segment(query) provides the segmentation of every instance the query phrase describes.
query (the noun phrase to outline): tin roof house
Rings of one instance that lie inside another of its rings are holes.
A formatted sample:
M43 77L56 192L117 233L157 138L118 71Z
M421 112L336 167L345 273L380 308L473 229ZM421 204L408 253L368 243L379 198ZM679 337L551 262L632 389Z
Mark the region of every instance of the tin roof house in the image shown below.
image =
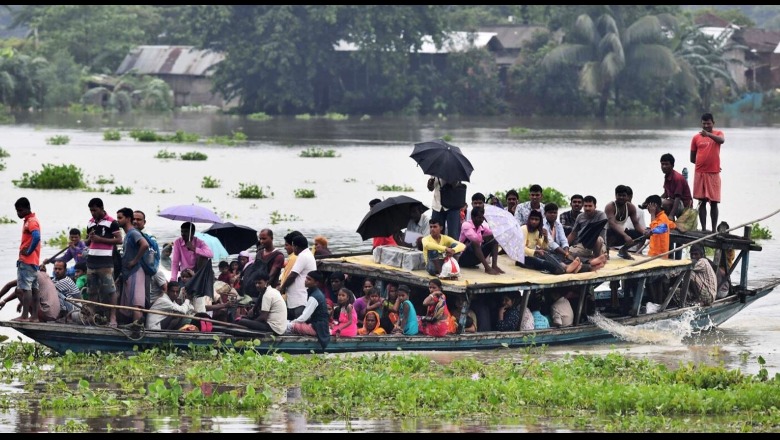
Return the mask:
M174 94L174 103L175 107L188 106L212 106L226 109L237 106L237 99L228 103L220 93L212 91L213 85L211 79L214 73L213 68L225 58L224 54L208 50L197 49L192 46L160 46L142 45L132 49L124 59L115 73L121 75L132 71L138 74L153 76L164 80L170 87Z

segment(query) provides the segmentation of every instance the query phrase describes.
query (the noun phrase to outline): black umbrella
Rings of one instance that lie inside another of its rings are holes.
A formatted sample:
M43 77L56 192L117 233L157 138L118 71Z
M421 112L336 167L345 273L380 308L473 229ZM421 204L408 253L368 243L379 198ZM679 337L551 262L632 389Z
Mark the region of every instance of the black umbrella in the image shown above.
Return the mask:
M386 237L406 227L410 219L410 211L412 207L420 205L423 212L430 209L421 202L408 196L400 195L401 196L390 197L381 202L374 205L364 217L357 229L364 241L373 237Z
M233 255L245 250L250 247L257 244L258 240L258 232L254 229L250 227L241 225L237 225L230 222L213 224L209 229L205 230L204 233L214 236L221 242L229 254Z
M597 239L603 230L608 220L604 219L586 225L582 229L578 234L577 238L583 245L586 249L590 249L594 246Z
M441 178L448 182L464 181L468 182L473 171L473 167L469 160L464 156L460 148L452 145L440 139L415 144L414 149L410 157L414 159L426 174Z

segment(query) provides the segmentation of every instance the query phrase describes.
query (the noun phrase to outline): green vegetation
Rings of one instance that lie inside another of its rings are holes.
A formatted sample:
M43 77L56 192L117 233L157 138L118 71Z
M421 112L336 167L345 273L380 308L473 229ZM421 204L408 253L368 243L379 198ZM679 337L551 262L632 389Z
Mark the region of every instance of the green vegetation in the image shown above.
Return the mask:
M542 195L542 204L551 203L556 203L560 209L569 206L569 201L568 197L556 189L551 187L543 188ZM515 189L518 193L518 203L523 203L530 200L529 186ZM496 191L493 193L501 202L506 207L506 191Z
M53 237L49 239L44 241L44 243L51 247L62 248L68 246L69 240L69 234L70 228L63 230ZM81 238L82 240L86 239L87 235L86 227L81 228Z
M345 178L342 180L346 183L352 183L357 182L357 179L355 178Z
M239 189L231 194L229 194L237 198L254 199L260 199L272 197L274 193L266 194L263 189L256 184L239 183ZM270 191L270 187L264 187L267 189Z
M179 156L181 160L194 161L200 161L207 160L208 156L206 154L199 152L195 151L191 151L191 152L184 153Z
M751 235L751 239L755 240L760 239L772 239L772 234L770 230L766 227L762 227L759 223L754 223L752 226Z
M56 135L46 139L47 144L52 145L64 145L69 144L70 140L69 136L65 135Z
M205 176L202 178L201 187L204 188L219 188L221 183L220 180L217 179L210 176Z
M103 111L102 107L97 105L77 103L74 102L69 105L67 112L77 114L101 114Z
M129 132L130 137L140 142L162 142L185 143L195 143L199 141L200 137L198 134L185 132L181 130L176 131L174 134L168 135L161 135L151 130L141 129L134 129Z
M247 116L248 119L258 121L266 121L274 118L264 112L258 112L256 113L252 113Z
M315 148L311 147L300 152L299 157L310 158L320 158L325 157L329 158L338 157L341 155L337 155L335 150L331 149L325 150L319 147Z
M143 414L161 408L189 411L202 408L248 410L262 418L272 405L319 420L379 420L428 419L457 424L467 420L503 420L521 417L532 423L544 418L544 426L556 426L569 431L637 432L775 432L780 422L780 393L776 393L780 375L770 377L760 356L758 375L702 364L680 364L676 369L644 359L630 358L615 352L604 355L567 355L558 361L544 360L543 350L533 348L487 362L466 356L443 364L421 354L291 355L253 350L254 341L216 342L214 347L193 347L186 352L159 348L128 354L67 354L55 357L42 345L16 342L0 345L0 356L6 366L0 372L4 383L19 382L25 398L7 400L7 407L19 411L32 401L44 411L61 410L97 415L117 407L127 414ZM301 400L286 400L287 388L300 387ZM46 383L46 393L33 387L38 383ZM173 373L161 377L162 368ZM10 368L21 363L25 368Z
M303 113L305 114L299 114L295 115L295 119L300 120L308 120L312 119L312 115L307 113Z
M121 134L119 130L107 130L103 133L103 137L105 141L117 141L121 140Z
M294 189L294 194L295 198L314 198L316 197L315 192L313 189L304 189L300 188L298 189Z
M196 201L199 203L209 203L212 201L208 198L196 195Z
M0 171L1 171L5 170L6 166L5 162L1 160L0 161Z
M22 188L51 189L70 189L85 188L86 184L84 181L82 170L72 165L63 165L43 164L43 170L30 173L25 172L19 180L12 180L13 184Z
M344 114L333 112L328 112L322 117L326 119L339 121L346 120L350 117L349 116Z
M109 177L105 177L101 175L99 175L95 182L96 184L101 185L110 184L114 184L115 180L114 176L112 175Z
M510 127L509 129L509 133L513 135L527 134L530 130L528 128L522 127Z
M377 186L377 190L385 192L389 191L390 192L410 192L414 191L414 188L408 185L402 185L404 186L396 185L390 185L382 184Z
M448 143L453 141L453 136L449 134L446 134L441 137L441 138L443 141L448 142Z
M243 132L237 131L239 132L235 132L230 136L217 136L211 137L207 139L207 144L214 144L230 146L234 146L243 143L247 142L248 138Z
M1 217L0 218L0 224L13 224L17 223L17 221L7 216L3 216Z
M164 150L159 150L156 155L155 158L162 159L174 159L177 157L176 153L170 151L166 149L162 149Z
M282 214L275 210L270 213L270 222L273 226L281 222L296 221L301 221L301 218L296 216L292 214Z
M110 193L110 194L119 195L128 195L133 193L132 189L131 187L117 186Z
M10 157L10 153L6 150L4 148L0 147L0 158L3 158Z

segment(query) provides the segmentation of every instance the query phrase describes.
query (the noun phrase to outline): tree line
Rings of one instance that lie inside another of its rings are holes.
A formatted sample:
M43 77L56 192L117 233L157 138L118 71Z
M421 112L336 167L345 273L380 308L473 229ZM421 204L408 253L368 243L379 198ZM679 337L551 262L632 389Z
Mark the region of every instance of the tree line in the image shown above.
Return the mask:
M227 58L214 69L214 90L239 102L237 113L310 114L489 115L507 114L548 116L679 115L716 107L736 97L739 91L727 68L727 46L701 33L692 22L697 11L675 5L618 5L574 6L536 5L427 5L405 6L383 5L23 5L5 7L13 28L26 27L28 37L0 40L0 103L11 110L57 108L92 103L121 112L141 107L167 111L173 106L162 83L149 78L121 78L113 88L94 84L95 74L112 75L130 49L139 45L189 45L223 52ZM481 25L530 24L546 27L549 31L535 34L521 51L522 61L502 73L489 50L482 48L440 56L418 53L426 36L439 45L451 31L476 31ZM752 20L738 10L710 11L747 26ZM333 47L342 40L359 46L360 51L338 52Z

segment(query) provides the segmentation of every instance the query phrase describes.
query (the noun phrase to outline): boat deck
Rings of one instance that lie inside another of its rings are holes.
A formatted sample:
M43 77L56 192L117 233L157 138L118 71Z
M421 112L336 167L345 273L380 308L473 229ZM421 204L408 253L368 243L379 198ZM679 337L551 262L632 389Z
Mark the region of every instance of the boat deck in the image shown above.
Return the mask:
M604 268L596 272L586 272L556 275L519 267L507 255L499 255L498 265L506 273L501 275L487 275L481 265L477 268L461 268L462 276L457 280L442 280L445 292L462 293L481 293L511 291L592 284L600 284L606 281L643 277L681 271L691 265L691 260L654 259L640 255L633 255L635 260L628 260L618 257L616 251L610 250L610 258ZM418 286L426 286L429 280L435 278L423 270L410 271L392 266L375 263L372 255L353 255L318 260L319 269L328 272L338 271L361 276L368 276Z

